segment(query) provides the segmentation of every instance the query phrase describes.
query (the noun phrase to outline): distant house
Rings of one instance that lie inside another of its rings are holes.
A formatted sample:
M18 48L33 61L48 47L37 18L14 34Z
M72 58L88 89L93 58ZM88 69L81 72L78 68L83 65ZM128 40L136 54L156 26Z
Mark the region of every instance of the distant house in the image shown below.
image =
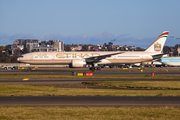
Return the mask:
M71 49L73 51L78 51L82 50L82 45L78 45L80 46L72 46Z
M5 54L5 50L3 49L1 49L3 54L4 52Z
M178 48L177 49L178 53L180 53L180 47Z
M93 47L95 46L91 44L86 45L88 46L88 49L89 51L95 49Z

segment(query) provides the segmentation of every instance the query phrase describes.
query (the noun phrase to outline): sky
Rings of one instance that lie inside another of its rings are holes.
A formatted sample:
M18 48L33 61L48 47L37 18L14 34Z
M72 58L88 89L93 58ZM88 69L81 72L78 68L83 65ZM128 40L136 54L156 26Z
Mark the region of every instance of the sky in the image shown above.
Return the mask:
M92 44L96 45L99 44L101 45L105 43L111 42L115 45L129 45L137 47L147 48L163 31L169 31L169 35L165 45L170 46L178 44L178 39L175 38L180 38L180 13L179 15L180 7L180 0L111 0L0 0L0 46L2 45L13 44L14 39L38 39L42 41L45 40L59 40L64 41L65 44ZM174 38L169 37L173 36Z

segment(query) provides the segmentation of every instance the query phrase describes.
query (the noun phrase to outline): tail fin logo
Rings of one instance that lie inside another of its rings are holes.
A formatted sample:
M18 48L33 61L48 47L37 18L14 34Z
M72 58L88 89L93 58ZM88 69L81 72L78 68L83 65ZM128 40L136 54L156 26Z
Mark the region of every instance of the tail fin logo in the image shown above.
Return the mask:
M158 51L157 52L161 50L161 44L157 42L158 43L154 44L154 51Z

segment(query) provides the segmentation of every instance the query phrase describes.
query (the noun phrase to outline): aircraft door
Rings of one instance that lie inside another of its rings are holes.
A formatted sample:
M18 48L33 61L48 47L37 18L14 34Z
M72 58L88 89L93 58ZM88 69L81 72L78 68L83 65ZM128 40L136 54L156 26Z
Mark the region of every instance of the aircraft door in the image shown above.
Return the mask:
M31 56L30 59L33 60L33 56Z

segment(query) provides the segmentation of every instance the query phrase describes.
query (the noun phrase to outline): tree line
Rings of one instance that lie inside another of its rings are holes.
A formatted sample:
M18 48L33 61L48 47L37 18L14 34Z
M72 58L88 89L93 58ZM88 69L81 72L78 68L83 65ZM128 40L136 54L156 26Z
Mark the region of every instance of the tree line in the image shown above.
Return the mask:
M11 45L7 45L5 46L0 46L0 63L18 63L17 58L21 55L27 53L29 53L29 51L26 47L22 50L21 50L18 48L14 50L14 54L12 55Z

